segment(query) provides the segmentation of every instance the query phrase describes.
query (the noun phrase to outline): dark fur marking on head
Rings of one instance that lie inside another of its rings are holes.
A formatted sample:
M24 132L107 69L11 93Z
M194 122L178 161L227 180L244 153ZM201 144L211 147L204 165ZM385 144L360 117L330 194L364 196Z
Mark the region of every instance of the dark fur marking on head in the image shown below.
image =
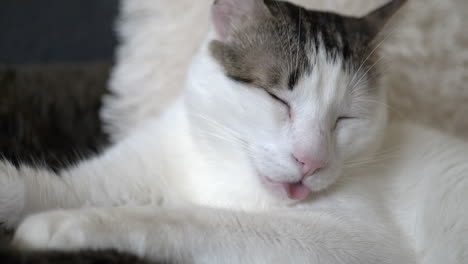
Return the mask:
M253 82L253 80L248 79L240 77L233 76L229 75L227 75L228 77L229 78L233 80L234 81L246 84L252 84Z
M300 71L296 69L290 75L288 79L288 86L289 90L293 90L297 83L300 77Z
M320 52L325 52L327 60L334 62L340 61L344 70L353 73L363 62L373 47L372 41L376 33L404 0L395 0L363 18L357 18L339 15L334 13L309 10L291 3L272 0L263 0L269 14L250 18L249 22L243 22L239 28L234 28L227 38L222 41L213 41L210 47L211 53L224 69L226 75L246 83L246 79L250 85L266 89L286 89L293 90L301 78L312 71L313 66L315 65L314 56ZM375 59L371 56L361 68L366 69ZM365 74L371 79L375 74L375 68ZM386 17L380 19L379 14Z

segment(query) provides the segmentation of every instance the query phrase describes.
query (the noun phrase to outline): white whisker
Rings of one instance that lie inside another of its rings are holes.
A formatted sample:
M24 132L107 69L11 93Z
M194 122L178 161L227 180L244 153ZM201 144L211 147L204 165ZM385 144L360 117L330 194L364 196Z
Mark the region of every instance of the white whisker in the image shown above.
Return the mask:
M375 153L375 154L370 157L367 157L363 159L359 159L347 161L344 164L345 168L354 168L363 166L370 165L384 161L385 161L391 158L395 157L400 148L400 146L395 146L395 147L388 149L384 151Z

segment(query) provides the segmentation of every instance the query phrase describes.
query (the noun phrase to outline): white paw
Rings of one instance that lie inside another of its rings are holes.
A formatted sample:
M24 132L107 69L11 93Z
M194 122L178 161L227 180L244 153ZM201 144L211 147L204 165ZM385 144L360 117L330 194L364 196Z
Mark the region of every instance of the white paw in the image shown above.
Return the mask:
M29 217L20 225L15 234L13 241L13 246L24 249L39 250L49 249L72 250L81 249L86 246L86 222L82 215L71 212L61 211L49 212L36 215Z

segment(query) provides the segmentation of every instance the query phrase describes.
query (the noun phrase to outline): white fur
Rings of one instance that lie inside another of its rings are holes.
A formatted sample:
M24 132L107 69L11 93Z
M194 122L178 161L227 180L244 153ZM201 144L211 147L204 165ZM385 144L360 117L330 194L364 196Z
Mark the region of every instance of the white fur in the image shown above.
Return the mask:
M99 209L42 213L28 218L18 229L15 239L17 245L36 249L116 248L154 259L165 258L181 262L216 263L467 263L468 216L463 206L468 196L468 143L426 128L399 122L385 126L385 107L381 104L366 104L369 100L361 93L346 97L344 85L354 78L340 71L338 66L319 58L319 70L301 80L294 91L284 94L296 109L298 120L290 124L282 116L283 109L260 90L249 89L229 80L207 53L206 46L195 57L184 92L160 113L148 103L138 115L131 114L134 102L145 103L130 95L136 91L126 90L129 104L114 104L116 113L127 113L120 122L133 128L127 131L115 130L118 143L101 156L79 164L57 176L49 172L23 167L18 170L7 164L0 164L0 220L13 227L31 213L60 208L104 207ZM308 200L296 203L275 192L262 182L260 173L277 164L279 168L268 172L278 180L294 180L293 166L284 160L294 142L287 141L291 134L304 144L324 150L330 161L325 169L307 179L305 183L310 189L327 191L312 194ZM341 124L334 135L330 124L339 116L340 111L357 115L358 119ZM151 82L147 82L139 96L149 96ZM126 5L127 11L139 6L130 0ZM310 134L306 131L319 132L327 141ZM267 150L275 155L258 150L265 146L273 147ZM315 86L321 79L326 80L325 84ZM148 7L137 10L148 12L152 9ZM276 173L285 167L286 173ZM373 99L383 100L381 95Z
M249 186L236 190L229 185L222 185L222 179L216 182L192 181L181 181L169 188L152 188L150 194L144 189L130 188L142 180L145 186L155 186L152 179L143 180L144 167L140 167L137 174L133 174L133 183L124 182L124 175L117 173L130 165L118 167L118 162L106 169L116 177L108 186L87 185L77 179L72 189L62 189L67 193L76 188L96 190L104 200L119 193L118 189L125 187L124 197L135 197L142 200L137 204L143 205L153 197L169 196L176 201L189 195L188 199L203 205L209 199L211 206L232 208L228 211L216 210L177 202L177 206L160 203L161 207L146 206L138 209L109 209L70 211L41 214L30 218L22 224L17 233L15 243L23 247L40 249L49 248L68 249L92 247L97 249L111 247L152 258L167 258L182 261L188 260L199 263L270 263L275 260L284 263L466 263L467 228L468 222L464 202L467 198L468 147L466 143L430 130L406 124L394 124L388 130L384 145L374 160L364 167L349 168L336 184L325 193L313 195L310 200L281 210L270 207L280 205L257 193L264 190L263 186ZM230 211L235 207L241 206L244 201L253 214ZM218 177L239 177L238 170L227 170ZM69 195L56 195L56 201L61 201ZM119 201L114 200L115 205L123 203L123 199ZM94 206L102 206L99 202L93 201ZM225 195L219 190L232 191ZM247 184L256 184L246 178ZM180 179L176 173L170 175ZM42 177L37 174L29 177Z
M468 132L468 122L464 114L468 112L468 90L466 86L468 82L468 35L465 30L468 23L468 2L464 0L410 0L393 21L388 31L383 33L384 39L380 53L386 62L381 87L388 91L390 113L393 119L410 119L467 138ZM180 94L189 62L202 42L209 27L209 10L212 0L123 0L119 25L121 44L119 50L118 63L110 83L111 88L116 97L108 98L103 111L103 116L109 125L108 130L116 139L125 135L139 123L150 117L158 114L175 98ZM294 2L313 8L331 10L353 15L362 15L387 1L385 0L294 0ZM166 71L160 69L171 69Z

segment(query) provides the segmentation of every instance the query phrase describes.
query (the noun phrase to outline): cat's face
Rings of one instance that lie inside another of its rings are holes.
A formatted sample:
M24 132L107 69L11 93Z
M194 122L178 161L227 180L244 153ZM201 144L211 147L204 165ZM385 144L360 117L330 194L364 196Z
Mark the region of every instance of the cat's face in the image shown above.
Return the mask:
M376 86L376 60L371 42L381 25L372 26L365 23L380 23L376 21L344 17L334 14L310 11L284 2L254 0L217 0L213 7L214 33L205 49L195 61L190 80L197 88L189 100L194 115L199 117L197 126L203 133L219 143L225 143L227 148L234 147L246 155L258 179L269 191L285 199L298 200L304 199L312 191L320 191L334 183L348 165L363 159L379 140L386 121L386 109L382 101L383 93Z

